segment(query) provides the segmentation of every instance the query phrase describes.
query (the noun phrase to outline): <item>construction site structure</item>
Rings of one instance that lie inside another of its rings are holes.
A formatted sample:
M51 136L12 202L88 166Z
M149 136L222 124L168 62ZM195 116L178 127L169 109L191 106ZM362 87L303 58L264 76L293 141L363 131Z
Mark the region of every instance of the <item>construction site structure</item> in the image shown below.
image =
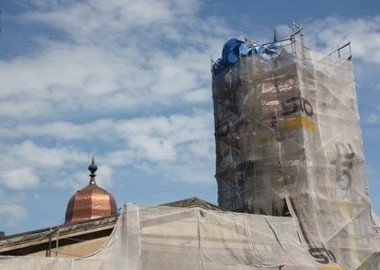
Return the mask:
M372 219L368 190L354 76L349 43L338 49L335 54L327 55L310 50L303 43L302 29L294 24L294 31L290 38L261 45L247 38L243 40L232 39L225 43L221 58L212 66L212 73L216 151L216 177L218 185L218 202L221 207L234 211L277 216L291 216L298 219L302 240L315 260L321 263L337 263L346 269L380 269L380 243L379 232ZM341 57L341 50L349 50L347 59Z

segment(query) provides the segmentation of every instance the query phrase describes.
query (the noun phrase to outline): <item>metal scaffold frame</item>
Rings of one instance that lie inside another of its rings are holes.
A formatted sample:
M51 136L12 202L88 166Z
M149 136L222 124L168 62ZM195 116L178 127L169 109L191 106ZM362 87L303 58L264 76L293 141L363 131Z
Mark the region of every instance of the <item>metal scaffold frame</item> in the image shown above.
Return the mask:
M233 211L276 216L291 215L299 221L304 243L313 257L318 258L321 252L328 254L326 262L335 263L339 261L344 265L355 269L362 265L365 256L370 257L380 250L379 233L374 229L367 189L363 147L360 128L355 85L352 68L350 43L345 44L328 55L312 51L303 44L302 27L293 24L293 33L288 39L278 40L276 33L273 43L260 44L247 37L243 42L232 38L224 45L221 58L213 66L213 89L216 153L216 175L218 186L218 201L220 206ZM380 260L372 258L367 269L380 264Z

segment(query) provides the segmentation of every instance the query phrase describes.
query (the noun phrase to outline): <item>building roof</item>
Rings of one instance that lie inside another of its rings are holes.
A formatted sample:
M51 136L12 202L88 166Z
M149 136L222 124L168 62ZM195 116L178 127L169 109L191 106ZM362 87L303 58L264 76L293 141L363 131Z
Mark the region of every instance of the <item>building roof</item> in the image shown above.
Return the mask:
M70 223L41 229L7 236L0 240L0 255L25 255L37 252L41 250L55 249L58 240L60 247L92 239L110 235L118 218L118 214L110 217L106 217L74 223Z
M193 197L185 199L162 204L161 206L181 207L188 207L186 208L198 207L209 210L225 211L224 209L218 206L201 199L197 197Z
M89 219L73 222L67 222L62 225L44 228L3 237L0 241L0 255L26 255L46 250L47 252L46 256L49 256L49 250L54 250L58 244L59 247L71 245L85 241L109 236L114 228L115 224L118 219L118 214L117 212L111 216L103 217L93 219ZM187 208L191 208L198 207L207 210L223 211L223 209L197 197L193 197L163 204L160 206L165 206ZM58 239L60 243L56 243Z

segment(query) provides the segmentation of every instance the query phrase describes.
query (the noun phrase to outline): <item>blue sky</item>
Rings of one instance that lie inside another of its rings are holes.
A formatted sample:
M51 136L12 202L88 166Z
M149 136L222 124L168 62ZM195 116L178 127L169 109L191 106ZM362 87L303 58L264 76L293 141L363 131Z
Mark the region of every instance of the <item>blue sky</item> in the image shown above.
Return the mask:
M158 204L194 196L216 203L215 158L210 63L210 58L218 59L224 42L233 37L241 38L247 36L261 42L271 41L275 27L280 37L286 37L293 19L304 28L306 44L314 50L328 52L351 40L370 192L374 209L380 213L380 169L378 165L380 154L380 77L380 5L375 1L281 1L277 0L266 3L257 1L139 0L92 0L2 0L0 4L1 15L0 60L0 229L10 234L62 224L68 200L76 190L87 185L89 180L87 168L94 154L98 166L97 183L114 194L119 207L124 203Z

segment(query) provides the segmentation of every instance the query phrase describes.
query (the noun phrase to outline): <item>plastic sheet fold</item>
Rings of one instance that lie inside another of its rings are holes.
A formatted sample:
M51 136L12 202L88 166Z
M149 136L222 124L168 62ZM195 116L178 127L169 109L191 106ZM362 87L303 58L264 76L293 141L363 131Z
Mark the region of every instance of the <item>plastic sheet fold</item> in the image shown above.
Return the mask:
M293 40L287 44L276 48L276 53L263 55L258 53L241 57L234 65L226 66L221 73L213 73L213 91L216 149L216 176L218 184L218 201L220 206L233 211L279 216L293 215L299 222L305 244L316 261L323 263L337 262L348 269L380 269L379 247L380 241L378 229L371 217L370 200L367 190L364 155L352 62L347 60L315 52Z

